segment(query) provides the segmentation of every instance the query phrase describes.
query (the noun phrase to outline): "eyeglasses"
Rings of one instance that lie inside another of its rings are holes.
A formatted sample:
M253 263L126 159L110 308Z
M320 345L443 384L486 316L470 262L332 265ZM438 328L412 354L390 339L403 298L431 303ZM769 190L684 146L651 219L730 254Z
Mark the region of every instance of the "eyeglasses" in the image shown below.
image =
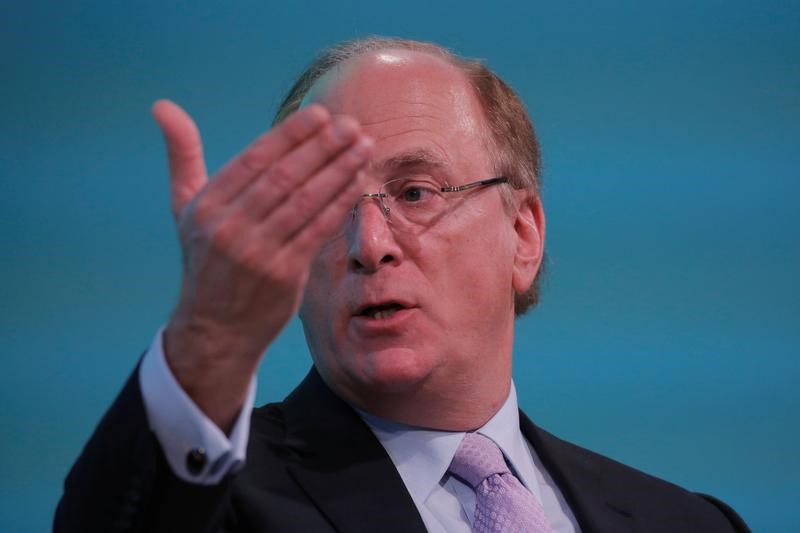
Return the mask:
M452 186L444 186L432 180L416 177L392 179L384 183L376 193L363 193L362 198L378 200L383 214L391 223L393 228L406 230L431 226L448 211L453 196L447 193L458 193L470 190L509 182L509 178L503 176L477 181L462 185ZM351 216L332 239L336 239L344 234L348 225L356 218L358 203L353 208Z

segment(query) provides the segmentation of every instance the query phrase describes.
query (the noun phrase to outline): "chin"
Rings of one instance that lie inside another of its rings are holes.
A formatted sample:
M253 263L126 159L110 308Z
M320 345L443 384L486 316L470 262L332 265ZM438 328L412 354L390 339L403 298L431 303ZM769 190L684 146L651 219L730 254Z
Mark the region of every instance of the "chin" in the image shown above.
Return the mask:
M412 392L425 383L435 368L436 362L431 354L408 348L389 348L370 352L364 355L356 374L359 385L369 392L378 393L395 393Z

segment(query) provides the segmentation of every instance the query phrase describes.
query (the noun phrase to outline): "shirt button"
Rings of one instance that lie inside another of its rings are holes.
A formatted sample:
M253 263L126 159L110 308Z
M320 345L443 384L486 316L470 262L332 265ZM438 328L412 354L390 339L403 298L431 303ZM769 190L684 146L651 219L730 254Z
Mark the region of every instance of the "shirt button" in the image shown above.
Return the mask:
M194 448L187 453L186 460L186 469L193 475L199 475L203 470L207 462L207 458L205 450L201 448Z

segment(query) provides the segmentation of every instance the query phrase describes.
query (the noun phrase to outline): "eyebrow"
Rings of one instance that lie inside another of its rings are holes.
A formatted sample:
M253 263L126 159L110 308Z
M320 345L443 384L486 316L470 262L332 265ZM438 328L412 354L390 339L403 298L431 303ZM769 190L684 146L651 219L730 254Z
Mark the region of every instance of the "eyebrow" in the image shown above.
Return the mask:
M421 167L428 168L442 168L446 166L445 160L433 152L423 148L399 153L379 162L374 165L375 170L384 171L394 171Z

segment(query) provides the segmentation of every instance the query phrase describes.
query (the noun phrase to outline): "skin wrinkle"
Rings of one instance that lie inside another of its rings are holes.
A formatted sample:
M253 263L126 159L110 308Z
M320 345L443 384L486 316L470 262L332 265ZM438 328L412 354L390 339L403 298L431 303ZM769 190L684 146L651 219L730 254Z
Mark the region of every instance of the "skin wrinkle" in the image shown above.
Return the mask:
M429 150L421 149L399 154L373 165L386 168L387 180L392 179L393 175L400 171L405 167L409 167L413 170L419 168L423 171L434 167L437 175L430 176L444 186L450 186L448 168L445 162L440 160ZM412 234L418 237L428 231L446 217L450 216L465 204L471 195L479 193L481 189L474 189L451 195L446 193L447 202L447 209L433 219L427 227L420 227L418 232L414 233L410 231L399 228L392 229L393 232L407 235ZM391 215L387 222L391 226ZM444 174L445 179L439 179Z
M443 186L451 185L447 162L430 150L422 148L398 154L376 163L370 163L367 170L374 175L384 174L384 178L376 177L375 181L381 184L395 178L399 175L408 172L424 172L430 174L432 178ZM444 216L453 210L453 206L460 205L460 201L466 196L462 194L448 198L448 209L433 220L429 227L435 225ZM392 225L391 215L387 221L394 233L412 234L410 231ZM419 236L430 228L420 228L419 232L413 234ZM360 202L367 199L363 199L353 206L356 211ZM347 220L344 224L351 224Z
M390 167L407 166L405 165L420 163L435 167L440 167L445 165L446 161L433 151L423 148L419 148L397 154L385 159L381 163L382 166Z
M367 127L379 125L384 122L392 120L401 120L410 118L413 119L422 119L439 120L439 117L434 115L418 114L416 115L412 115L401 117L397 117L389 118L381 120L374 121L361 123L362 127Z
M448 162L440 158L430 150L420 149L398 154L376 164L376 172L386 174L384 182L394 178L400 174L411 173L423 173L428 174L434 179L444 177L444 180L436 180L443 184L448 183L450 175Z
M369 130L374 128L388 125L394 121L401 121L409 118L404 116L405 117L394 117L368 122L363 122L362 125L363 129L368 132ZM418 128L410 128L391 134L382 136L383 139L388 139L394 137L412 133L432 133L429 128L420 127ZM446 154L447 150L439 143L434 143L442 154ZM440 120L440 119L432 115L430 117L431 120ZM332 116L342 115L343 114L332 113ZM446 156L441 159L446 161L449 159Z
M428 130L421 128L411 128L400 132L383 136L382 139L389 139L393 137L397 137L405 135L409 133L421 132L422 133L428 133ZM440 143L434 143L442 152L446 152L443 147L438 144Z

